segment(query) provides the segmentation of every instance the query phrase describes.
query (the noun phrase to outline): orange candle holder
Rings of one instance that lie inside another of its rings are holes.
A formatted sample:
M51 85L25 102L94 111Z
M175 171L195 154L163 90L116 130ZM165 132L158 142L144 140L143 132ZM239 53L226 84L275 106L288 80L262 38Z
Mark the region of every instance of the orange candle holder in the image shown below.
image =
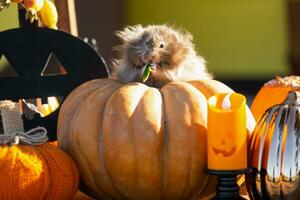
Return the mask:
M242 174L249 173L250 169L247 164L247 140L246 117L246 99L243 95L236 93L222 93L210 97L208 101L208 133L207 137L208 167L208 174L219 175L219 183L217 187L217 193L215 199L244 199L239 196L239 187L237 184L237 175Z

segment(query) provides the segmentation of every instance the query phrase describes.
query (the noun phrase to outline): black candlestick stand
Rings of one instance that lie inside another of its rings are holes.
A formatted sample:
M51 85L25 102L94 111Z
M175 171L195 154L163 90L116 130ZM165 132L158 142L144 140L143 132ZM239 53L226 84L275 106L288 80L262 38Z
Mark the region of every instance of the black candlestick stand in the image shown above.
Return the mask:
M239 195L239 187L237 184L237 176L243 174L249 173L251 172L251 168L245 168L247 169L237 170L224 171L214 170L207 169L208 174L215 175L219 176L219 183L217 186L216 192L216 196L211 199L216 200L241 200L246 199Z

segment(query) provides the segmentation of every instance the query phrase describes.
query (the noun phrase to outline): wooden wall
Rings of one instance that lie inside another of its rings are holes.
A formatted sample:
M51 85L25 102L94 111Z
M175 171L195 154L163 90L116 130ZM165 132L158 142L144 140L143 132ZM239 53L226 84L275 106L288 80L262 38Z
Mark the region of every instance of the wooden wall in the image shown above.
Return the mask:
M125 11L124 7L125 1L121 0L95 0L91 1L75 0L76 4L77 19L79 36L82 37L95 38L98 43L99 50L106 61L113 56L112 47L116 45L118 41L117 40L113 33L123 27L124 21Z
M292 72L294 74L300 75L300 1L295 0L291 0L287 2L288 6L287 5L288 13L288 27L289 49L288 56L289 62L291 66Z

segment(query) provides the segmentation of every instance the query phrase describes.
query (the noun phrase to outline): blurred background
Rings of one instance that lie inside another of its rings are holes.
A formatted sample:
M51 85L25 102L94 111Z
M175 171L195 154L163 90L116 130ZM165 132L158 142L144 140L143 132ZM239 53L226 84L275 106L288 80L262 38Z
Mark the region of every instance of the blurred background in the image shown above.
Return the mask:
M178 0L95 0L84 1L75 0L76 16L79 37L92 39L96 39L100 53L107 61L114 56L112 49L119 42L114 35L115 30L120 30L125 26L139 24L145 25L150 24L160 24L165 23L184 28L193 34L198 53L207 60L209 71L213 73L216 79L223 81L235 89L249 93L255 93L264 82L278 75L283 76L291 74L297 74L300 70L300 27L298 19L300 19L300 1L296 0L193 0L186 1ZM0 31L18 27L17 8L4 9L0 14ZM63 15L64 9L58 14ZM3 59L0 64L5 65Z

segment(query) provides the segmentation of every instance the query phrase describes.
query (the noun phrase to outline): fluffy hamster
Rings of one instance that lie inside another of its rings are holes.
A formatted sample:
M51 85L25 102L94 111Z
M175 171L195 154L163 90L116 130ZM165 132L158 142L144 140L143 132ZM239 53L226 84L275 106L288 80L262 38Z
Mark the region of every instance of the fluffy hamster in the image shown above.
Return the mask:
M156 87L161 87L171 81L184 81L204 79L210 79L213 77L207 71L205 61L202 57L198 56L196 52L192 41L193 37L190 33L165 25L151 25L144 27L140 25L127 27L116 34L121 40L123 43L115 48L119 54L119 58L112 61L110 77L124 83L133 82L141 82L142 78L142 74L146 64L151 63L153 67L150 77L146 84Z

